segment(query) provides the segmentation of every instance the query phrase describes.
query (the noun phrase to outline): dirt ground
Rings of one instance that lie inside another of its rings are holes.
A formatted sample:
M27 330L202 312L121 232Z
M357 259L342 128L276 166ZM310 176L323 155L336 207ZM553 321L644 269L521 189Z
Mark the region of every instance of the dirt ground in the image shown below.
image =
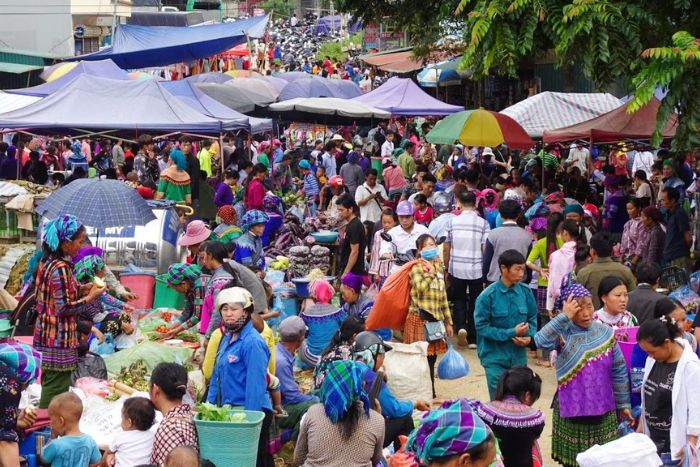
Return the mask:
M485 374L477 356L476 351L454 346L468 362L470 367L470 374L466 377L451 381L445 380L436 380L436 391L438 399L448 399L462 397L477 399L484 401L489 400ZM558 465L551 458L552 411L550 407L557 386L555 373L552 368L543 368L536 365L534 359L529 359L528 365L542 378L543 383L541 396L535 405L539 409L545 414L546 422L544 431L539 441L545 465Z

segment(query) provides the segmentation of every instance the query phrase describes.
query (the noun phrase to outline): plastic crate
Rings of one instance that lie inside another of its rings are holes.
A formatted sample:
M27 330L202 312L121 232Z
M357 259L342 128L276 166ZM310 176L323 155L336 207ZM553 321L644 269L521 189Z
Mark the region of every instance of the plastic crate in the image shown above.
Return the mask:
M219 466L252 466L256 464L259 440L265 413L257 411L247 411L234 410L230 412L243 412L246 416L246 421L240 422L226 422L204 421L199 419L199 414L195 415L194 420L199 438L200 456Z

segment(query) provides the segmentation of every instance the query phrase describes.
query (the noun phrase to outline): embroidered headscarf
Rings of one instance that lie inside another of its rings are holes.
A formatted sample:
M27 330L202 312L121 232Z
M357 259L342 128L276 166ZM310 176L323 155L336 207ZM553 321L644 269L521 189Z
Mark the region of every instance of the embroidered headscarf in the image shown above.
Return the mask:
M339 360L331 363L326 373L320 389L320 397L323 403L326 415L334 423L338 423L354 405L358 401L362 401L365 414L369 416L370 402L364 388L364 377L367 367L350 360Z
M41 365L41 354L32 347L13 340L8 340L0 344L0 363L4 364L10 368L16 375L18 381L23 384L28 384L38 377Z
M235 224L237 213L234 207L230 205L224 205L219 208L217 212L218 217L227 225L231 225Z
M555 310L562 310L564 302L570 297L577 299L593 296L590 291L582 285L574 281L571 273L562 279L560 295L555 302L554 306Z
M169 267L167 272L159 277L170 285L179 285L186 281L194 282L198 278L201 276L202 272L199 266L195 264L175 263Z
M420 462L427 465L433 459L462 454L487 441L491 435L491 431L473 410L469 403L464 399L459 399L452 401L445 401L439 408L429 412L421 421L419 426L411 433L406 445L406 450L414 453Z
M252 210L245 213L242 219L242 230L245 232L249 230L253 226L259 224L266 224L269 220L269 215L263 211L257 210Z
M81 282L88 282L93 280L97 272L104 268L104 263L101 257L96 255L88 255L79 260L74 266L74 275L77 280Z
M71 241L81 227L82 225L74 215L63 215L46 223L43 228L42 235L42 242L48 246L51 252L57 252L61 242Z

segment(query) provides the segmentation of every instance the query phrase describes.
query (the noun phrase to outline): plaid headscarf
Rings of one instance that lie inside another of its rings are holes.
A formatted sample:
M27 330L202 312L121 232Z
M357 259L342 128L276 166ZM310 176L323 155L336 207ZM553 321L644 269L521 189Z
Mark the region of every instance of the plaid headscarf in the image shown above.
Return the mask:
M242 231L246 232L254 225L268 222L269 218L268 214L262 211L258 210L252 210L247 212L243 215L242 222Z
M446 401L437 409L430 412L421 420L420 424L409 436L406 446L406 450L414 453L420 462L427 465L432 459L461 454L485 442L491 435L491 431L488 427L478 416L465 399L459 399L452 401Z
M545 198L545 202L546 204L555 203L562 203L565 201L565 197L564 193L560 191L557 191L550 194Z
M370 402L363 386L364 382L364 377L367 367L350 360L339 360L331 363L324 378L320 391L320 397L323 402L326 414L333 423L337 423L358 400L362 401L365 414L369 416Z
M195 264L175 263L169 267L167 272L160 276L168 285L179 285L186 281L194 282L198 278L201 276L202 272L199 266Z
M233 206L229 205L224 205L219 208L217 212L218 217L226 224L231 225L235 224L236 216L237 218L237 213Z
M74 266L74 275L77 280L81 282L88 282L93 280L97 272L104 268L104 263L101 257L96 255L88 255L77 262Z
M32 347L10 339L0 343L0 362L6 365L16 373L17 378L20 383L25 384L31 383L39 374L41 363L41 354Z
M74 215L63 215L46 223L43 228L42 239L43 243L46 243L52 252L57 252L61 242L69 241L73 239L73 238L81 227L80 223Z

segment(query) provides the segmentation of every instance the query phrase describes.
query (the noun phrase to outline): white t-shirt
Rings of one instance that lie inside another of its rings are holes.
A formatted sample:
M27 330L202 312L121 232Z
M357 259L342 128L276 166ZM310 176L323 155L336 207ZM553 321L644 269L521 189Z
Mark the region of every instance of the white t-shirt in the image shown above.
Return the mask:
M391 157L394 150L394 145L393 141L389 141L387 140L382 144L381 149L381 157Z
M360 212L360 218L362 222L368 221L375 222L380 220L382 213L382 207L380 207L381 200L371 200L363 206L359 206ZM379 192L383 199L388 199L388 198L385 188L379 184L375 184L375 188L369 188L366 182L358 187L355 193L355 201L358 203L373 194Z
M588 171L587 166L587 162L590 154L587 148L583 148L580 150L574 147L569 153L567 160L567 162L576 167L581 171L581 174L586 174Z
M414 223L411 233L406 232L400 225L398 225L389 230L388 234L392 237L393 244L396 244L396 253L401 254L405 254L412 250L417 249L416 242L419 236L428 232L428 228L418 223ZM390 249L386 251L380 251L380 256L386 253L395 253Z
M133 430L127 431L117 432L109 446L109 450L115 453L116 462L115 467L130 467L149 464L153 446L155 433L151 431L145 431Z

